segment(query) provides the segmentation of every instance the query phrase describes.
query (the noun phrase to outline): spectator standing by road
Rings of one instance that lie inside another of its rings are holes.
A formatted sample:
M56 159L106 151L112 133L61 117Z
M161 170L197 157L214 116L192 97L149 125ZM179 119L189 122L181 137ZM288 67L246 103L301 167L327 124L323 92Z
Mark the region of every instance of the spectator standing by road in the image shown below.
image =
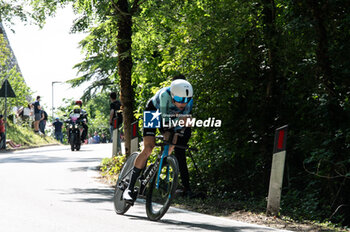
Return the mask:
M29 120L31 113L30 104L28 104L28 106L23 108L23 116L24 120Z
M32 106L34 109L34 131L35 133L39 133L39 125L41 118L41 114L40 110L41 112L40 100L40 96L37 96L36 100L33 104L32 102Z
M93 144L94 142L93 138L90 133L88 136L88 144Z
M16 117L20 118L22 122L22 124L29 124L31 112L31 107L29 103L26 107L24 106L20 107L18 111L17 110L17 114Z
M45 132L46 122L48 118L48 116L46 112L47 111L41 110L41 117L40 121L39 126L41 133L45 135Z
M102 133L101 136L101 143L107 143L107 139L104 133Z
M59 142L63 143L62 139L63 139L62 129L63 127L63 123L59 120L58 116L55 120L54 124L53 122L55 136L56 140L61 141Z
M5 122L3 118L3 115L0 115L0 149L5 149L5 141L6 143L5 138Z
M94 133L93 140L95 144L99 144L101 141L100 137L96 131Z
M113 141L113 135L114 125L114 121L117 120L117 122L116 129L120 130L119 129L121 125L123 120L122 116L122 112L117 112L121 110L121 104L119 100L117 100L117 96L116 92L111 92L110 95L110 102L111 100L110 109L110 127L111 141ZM121 145L120 136L117 137L117 147L120 152L121 150ZM119 133L117 134L119 135Z

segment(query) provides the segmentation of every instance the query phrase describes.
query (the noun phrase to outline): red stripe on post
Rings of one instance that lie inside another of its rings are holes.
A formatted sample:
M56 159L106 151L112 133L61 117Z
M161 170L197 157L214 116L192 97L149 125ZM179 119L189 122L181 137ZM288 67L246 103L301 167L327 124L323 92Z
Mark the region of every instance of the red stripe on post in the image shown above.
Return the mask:
M114 119L113 122L113 129L116 129L117 127L117 119Z
M137 124L135 124L137 123L133 124L133 133L132 137L137 137Z
M283 149L284 138L285 132L284 130L280 130L279 132L278 141L277 148L279 149Z

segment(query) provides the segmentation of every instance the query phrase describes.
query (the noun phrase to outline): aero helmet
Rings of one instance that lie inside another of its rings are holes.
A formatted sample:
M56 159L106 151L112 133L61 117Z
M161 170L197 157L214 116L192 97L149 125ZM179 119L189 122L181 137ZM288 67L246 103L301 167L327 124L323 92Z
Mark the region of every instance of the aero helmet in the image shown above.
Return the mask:
M170 88L171 95L174 101L178 102L179 103L188 103L191 99L193 95L193 90L192 86L188 81L180 79L179 79L172 81Z

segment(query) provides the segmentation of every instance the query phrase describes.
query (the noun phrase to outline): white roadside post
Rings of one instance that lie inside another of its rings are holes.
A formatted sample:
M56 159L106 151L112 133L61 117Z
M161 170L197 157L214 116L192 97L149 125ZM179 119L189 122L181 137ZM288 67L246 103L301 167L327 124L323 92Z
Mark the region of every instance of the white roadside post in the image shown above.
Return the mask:
M132 152L137 152L139 148L138 133L138 121L136 121L131 124L132 128L132 131L131 136L132 134L131 141L131 145L130 154L134 153Z
M286 147L287 131L288 125L286 125L277 129L276 129L274 145L273 153L273 157L271 171L269 190L268 197L267 209L266 214L269 215L278 215L280 207L281 194L283 181L284 170L286 154Z

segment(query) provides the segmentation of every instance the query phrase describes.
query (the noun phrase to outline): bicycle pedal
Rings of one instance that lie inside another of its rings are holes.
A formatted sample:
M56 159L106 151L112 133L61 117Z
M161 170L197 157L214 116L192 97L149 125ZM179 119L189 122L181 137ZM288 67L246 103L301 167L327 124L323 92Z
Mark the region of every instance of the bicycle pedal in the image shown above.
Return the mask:
M137 198L139 191L139 187L135 187L133 191L132 192L132 196L134 200Z
M128 205L133 206L134 205L134 201L132 200L128 201L130 200L125 200L125 201Z

